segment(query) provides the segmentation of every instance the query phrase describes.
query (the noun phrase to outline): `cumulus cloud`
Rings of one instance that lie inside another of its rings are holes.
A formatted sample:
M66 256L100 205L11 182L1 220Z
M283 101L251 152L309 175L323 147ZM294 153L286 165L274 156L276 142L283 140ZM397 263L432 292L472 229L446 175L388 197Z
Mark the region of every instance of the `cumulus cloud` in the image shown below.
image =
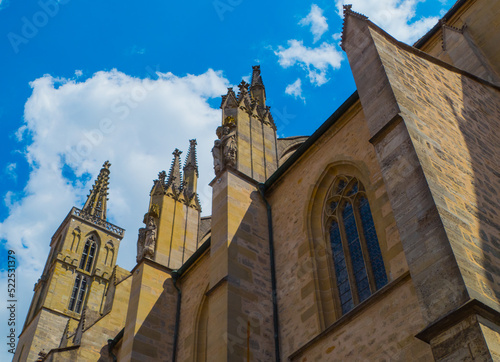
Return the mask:
M339 16L343 17L343 10L342 8L344 4L352 4L353 11L359 12L369 17L370 20L399 40L409 43L413 43L434 25L438 22L439 17L423 17L416 20L416 10L418 3L426 0L336 0L336 4Z
M328 29L327 19L323 15L323 10L315 4L311 5L311 10L309 14L299 22L299 25L304 26L310 26L312 35L313 33L314 39L313 41L315 44Z
M211 152L216 127L220 124L220 111L209 106L210 99L225 93L228 82L220 72L209 70L202 74L179 77L171 73L156 73L153 79L139 79L114 70L98 72L85 81L62 79L46 75L31 82L32 94L25 105L25 124L17 133L26 145L25 154L30 166L29 180L21 194L7 193L4 198L10 214L0 225L0 237L4 242L4 248L15 250L19 265L18 293L23 295L17 314L20 325L32 296L32 286L41 273L48 254L50 238L72 206L81 207L104 161L110 160L111 166L108 220L126 229L125 238L122 242L118 262L122 267L131 268L135 263L137 229L142 226L142 217L148 207L150 189L159 171L169 169L175 147L183 150L184 161L189 145L188 139L197 138L200 175L198 186L204 214L211 214L211 190L208 184L213 177L213 162ZM2 272L0 286L5 284L6 273ZM5 308L1 308L0 317L6 321Z
M302 99L305 104L305 99L302 95L302 83L300 78L299 78L293 83L288 85L285 90L285 93L292 96L297 99L298 98Z
M312 84L320 86L328 81L327 73L330 68L335 69L339 69L344 55L331 44L324 42L319 47L311 48L304 46L302 41L293 39L288 41L288 47L279 46L275 53L279 58L279 63L283 68L287 68L296 64L300 65L303 69L307 70L309 78Z

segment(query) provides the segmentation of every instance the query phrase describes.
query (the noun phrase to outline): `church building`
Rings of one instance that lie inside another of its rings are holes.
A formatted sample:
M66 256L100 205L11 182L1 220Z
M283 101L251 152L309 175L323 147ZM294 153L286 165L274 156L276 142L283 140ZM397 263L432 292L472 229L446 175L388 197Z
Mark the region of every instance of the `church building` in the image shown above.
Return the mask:
M13 361L156 361L189 362L212 361L500 361L500 0L458 0L434 28L412 46L397 41L363 15L345 5L341 46L348 58L357 89L310 137L277 138L277 129L266 100L265 69L254 66L250 85L242 80L237 91L229 88L221 103L221 121L212 150L214 161L211 216L203 218L197 193L198 169L195 140L190 140L187 154L182 162L181 151L175 149L169 172L160 171L151 189L149 205L137 238L137 265L129 271L115 265L124 230L106 221L110 163L105 162L83 208L72 208L52 237L46 266L35 288L32 302Z

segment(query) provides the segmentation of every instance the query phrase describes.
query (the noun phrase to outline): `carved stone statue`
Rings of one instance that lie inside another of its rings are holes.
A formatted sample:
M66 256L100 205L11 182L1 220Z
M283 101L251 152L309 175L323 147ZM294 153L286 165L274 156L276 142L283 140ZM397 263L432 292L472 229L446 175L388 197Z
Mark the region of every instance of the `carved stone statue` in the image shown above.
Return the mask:
M214 141L214 147L212 148L212 152L214 160L214 170L217 175L221 170L222 168L222 161L221 146L221 142L219 139Z
M147 224L145 228L140 228L139 233L137 247L137 261L141 260L144 257L154 258L154 251L155 247L156 239L157 228L155 224L152 216L149 216L148 219Z
M233 167L236 166L237 152L237 148L236 135L235 133L236 125L232 116L224 125L217 128L216 132L219 139L214 142L214 146L212 152L214 159L214 170L217 175L224 167L229 166Z
M220 141L224 144L224 149L223 153L225 162L226 165L235 167L236 163L237 145L236 143L235 133L230 131L229 127L224 127L224 138Z

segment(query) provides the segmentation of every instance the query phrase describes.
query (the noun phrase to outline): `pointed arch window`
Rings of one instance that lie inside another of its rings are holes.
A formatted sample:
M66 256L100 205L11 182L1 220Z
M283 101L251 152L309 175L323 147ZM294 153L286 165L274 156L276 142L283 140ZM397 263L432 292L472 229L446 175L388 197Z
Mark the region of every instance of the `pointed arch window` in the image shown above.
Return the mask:
M92 268L95 257L97 246L97 244L94 238L94 236L91 236L85 243L80 262L79 268L88 272L90 272Z
M353 177L345 176L337 176L330 191L325 207L325 219L328 230L328 237L332 252L334 268L334 279L336 284L337 294L342 314L349 312L356 305L364 301L377 290L387 284L388 280L374 223L369 203L363 186L359 180Z
M81 311L84 300L87 287L87 279L79 273L76 277L69 304L68 309L77 313L80 313Z

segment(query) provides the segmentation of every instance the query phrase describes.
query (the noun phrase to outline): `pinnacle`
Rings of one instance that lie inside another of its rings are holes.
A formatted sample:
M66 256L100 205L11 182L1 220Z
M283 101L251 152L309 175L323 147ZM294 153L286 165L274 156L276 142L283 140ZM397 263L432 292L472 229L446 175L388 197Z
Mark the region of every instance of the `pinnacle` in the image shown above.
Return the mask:
M190 142L190 146L186 160L184 168L185 173L187 169L187 168L191 167L195 170L196 174L197 177L198 175L198 169L196 153L196 146L197 144L196 139L193 139L188 142Z
M264 86L261 75L260 66L261 65L255 65L257 66L252 66L253 71L252 74L251 86L253 87L258 86Z
M226 95L222 97L221 107L219 108L234 108L238 107L236 94L235 93L232 87L229 87Z
M109 169L111 165L110 161L105 161L95 182L82 209L82 211L90 215L106 220L106 211L107 198L109 186L109 176L110 172Z
M266 95L265 88L261 77L260 64L252 67L253 71L252 72L252 77L251 84L250 88L251 98L256 100L259 104L260 107L265 107Z
M174 159L173 159L167 182L167 186L172 186L172 187L177 193L182 187L182 183L180 169L180 156L183 152L176 148L172 154L174 155Z

